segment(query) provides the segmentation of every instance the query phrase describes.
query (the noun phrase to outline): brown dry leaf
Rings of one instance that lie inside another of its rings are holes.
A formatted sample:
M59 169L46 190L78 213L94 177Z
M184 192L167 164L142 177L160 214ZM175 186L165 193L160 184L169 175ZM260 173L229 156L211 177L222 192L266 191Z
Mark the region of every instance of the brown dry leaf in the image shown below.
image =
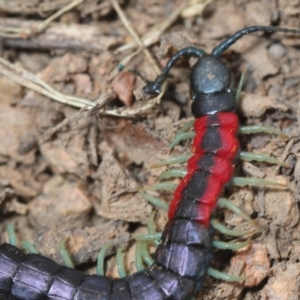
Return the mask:
M86 138L81 131L74 130L72 131L58 134L56 139L52 141L45 142L40 145L40 150L44 158L51 166L55 172L59 173L63 173L76 174L82 178L86 178L90 174L89 167L89 163L87 153L83 151L86 142Z
M130 106L132 105L133 97L133 92L135 87L136 77L135 75L129 72L120 72L114 79L112 85L112 89L118 97L125 105L126 106Z
M122 220L129 222L140 222L144 224L146 223L149 215L153 208L137 193L139 187L134 179L132 179L127 171L122 168L118 161L114 157L112 149L108 146L106 142L102 142L100 145L100 151L103 153L102 158L102 162L97 171L97 177L102 181L102 187L100 193L100 199L94 203L97 214L109 219Z
M37 134L32 116L29 111L23 108L15 108L9 105L1 104L0 115L0 138L1 142L0 145L0 154L3 158L0 160L4 160L12 159L17 162L21 162L27 165L32 164L35 159L33 151L29 152L25 155L25 153L20 154L19 148L20 149L22 140L26 143L30 139L34 139Z
M68 223L62 224L58 224L49 228L39 231L38 235L35 240L34 245L45 255L52 258L56 261L62 264L64 263L59 250L59 240L66 238L66 248L72 253L71 260L77 265L91 261L96 261L100 249L105 245L118 246L127 244L130 238L130 237L127 231L127 226L120 222L113 221L105 222L98 220L96 226L90 227L85 227L77 223L76 225ZM112 249L108 249L107 255L114 253Z
M274 276L269 279L268 284L264 288L261 293L261 300L268 300L272 299L277 300L299 300L300 290L300 269L297 265L290 262L285 262L287 263L282 263L277 265Z
M240 106L243 116L250 117L259 117L263 115L266 111L266 110L271 108L278 109L283 111L287 111L288 107L282 103L278 103L274 97L270 96L266 96L255 94L246 93L242 93L241 103Z
M42 187L41 182L36 181L33 175L33 170L29 168L27 169L15 169L10 166L0 165L0 181L2 186L11 186L13 189L15 194L22 197L26 199L37 196L41 190Z
M299 211L298 206L290 190L286 190L272 189L268 189L265 195L264 203L265 203L266 216L271 217L272 219L272 223L279 226L283 228L292 228L298 223L299 219ZM279 177L274 181L279 182Z
M77 222L81 223L87 219L92 208L91 202L82 189L75 183L64 181L63 177L57 176L48 181L44 186L43 193L29 203L29 218L36 228L50 227L51 225L60 224L67 222L74 225Z
M244 286L251 287L259 285L269 273L270 265L270 261L268 255L267 248L263 245L256 243L252 243L248 249L244 250L239 250L236 254L231 261L231 264L235 264L236 260L240 260L244 261L245 265L244 274L246 276L252 276L244 282Z

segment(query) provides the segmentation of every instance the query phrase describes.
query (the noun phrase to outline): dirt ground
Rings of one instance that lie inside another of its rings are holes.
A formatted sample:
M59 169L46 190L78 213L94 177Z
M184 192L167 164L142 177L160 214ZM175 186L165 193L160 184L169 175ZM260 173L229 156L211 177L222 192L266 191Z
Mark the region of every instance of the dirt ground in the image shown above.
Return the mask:
M141 92L144 82L128 70L134 69L150 80L154 80L157 68L163 68L171 55L181 48L192 45L200 47L208 52L228 36L249 25L269 25L300 29L300 0L258 1L231 0L209 1L150 1L135 0L121 1L119 10L115 1L25 0L0 1L0 212L0 243L7 242L6 225L13 224L20 240L29 239L41 253L61 263L58 244L63 237L67 239L66 245L77 268L87 273L94 273L97 254L101 247L108 244L113 247L108 251L107 276L117 276L114 253L117 247L124 246L124 261L129 274L134 272L134 241L132 234L146 233L149 216L155 208L144 200L137 191L143 186L153 184L158 176L165 168L150 168L153 164L164 158L190 152L190 141L184 141L169 154L168 147L176 131L191 119L188 78L190 67L196 60L182 60L173 68L162 100L141 99ZM233 187L225 194L257 222L256 228L229 211L218 209L215 217L228 227L239 230L255 229L251 237L252 245L237 252L216 250L213 267L229 274L252 276L243 283L231 283L209 278L196 299L297 300L300 294L300 224L299 220L300 180L300 137L299 133L300 113L299 93L300 81L300 36L278 33L246 36L231 47L224 55L231 65L237 81L246 68L246 77L238 112L242 125L251 124L269 126L282 130L284 136L257 134L241 136L241 148L246 151L271 155L287 163L289 169L264 163L237 162L236 175L260 177L280 183L285 187ZM162 229L166 221L166 212L158 209L155 222L157 231ZM44 21L62 8L67 8L50 23ZM171 198L167 192L159 196L167 201ZM231 241L227 236L216 235L217 239ZM137 53L139 43L147 46ZM155 248L149 246L150 253Z

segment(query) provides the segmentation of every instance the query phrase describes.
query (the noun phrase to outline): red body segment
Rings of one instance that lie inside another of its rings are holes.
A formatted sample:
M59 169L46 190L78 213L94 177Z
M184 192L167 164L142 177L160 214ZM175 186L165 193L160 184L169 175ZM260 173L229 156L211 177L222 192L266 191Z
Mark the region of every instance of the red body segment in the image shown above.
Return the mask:
M198 203L196 207L197 211L194 214L197 221L209 227L209 222L211 214L215 207L219 196L223 190L224 184L228 183L232 178L233 174L233 160L237 157L239 149L239 143L236 135L239 127L238 118L234 113L225 113L223 112L204 116L196 120L194 126L196 134L193 141L192 150L194 154L189 160L187 164L187 175L182 179L174 193L174 196L170 204L168 215L169 219L173 219L179 206L193 207L192 203L195 201ZM187 189L195 188L195 182L191 183L197 171L201 171L208 175L205 177L205 182L201 182L201 187L199 199L194 199L191 196L187 197L182 193Z
M229 112L221 112L219 113L215 115L207 115L198 119L195 121L194 126L195 133L197 133L210 126L217 126L226 129L231 132L236 134L239 128L239 121L237 115L233 113ZM213 116L217 116L217 118L213 117Z
M226 184L227 182L231 180L233 174L234 168L232 162L217 155L216 154L213 158L213 167L209 169L205 169L201 166L198 165L199 161L203 158L205 154L201 153L202 154L196 154L191 157L187 163L187 171L190 172L201 169L209 172L217 177L221 180L222 184Z

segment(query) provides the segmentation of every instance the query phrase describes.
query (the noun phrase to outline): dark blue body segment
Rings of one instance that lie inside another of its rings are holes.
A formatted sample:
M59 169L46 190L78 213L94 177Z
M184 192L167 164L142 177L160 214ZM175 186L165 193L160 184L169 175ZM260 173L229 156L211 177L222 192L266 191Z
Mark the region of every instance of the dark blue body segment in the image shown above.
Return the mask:
M136 273L125 278L113 280L107 277L94 275L85 275L73 269L59 265L50 259L37 254L26 254L12 245L4 244L0 245L0 298L11 300L125 300L139 300L188 299L193 293L196 286L196 281L201 277L205 276L205 272L212 256L211 251L211 236L203 226L192 221L186 220L169 221L163 234L163 240L166 245L161 244L157 249L155 255L155 264L150 268ZM186 252L182 253L183 248Z

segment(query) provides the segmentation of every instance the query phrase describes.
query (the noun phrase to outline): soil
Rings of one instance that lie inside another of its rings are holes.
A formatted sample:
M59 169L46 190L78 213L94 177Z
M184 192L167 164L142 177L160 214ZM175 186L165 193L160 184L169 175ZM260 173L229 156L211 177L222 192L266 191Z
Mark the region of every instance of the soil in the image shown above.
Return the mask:
M250 1L239 0L199 1L154 1L130 0L120 3L122 11L140 38L149 33L154 26L160 30L165 21L170 21L169 26L147 39L142 38L150 52L142 51L125 61L137 49L137 45L110 1L86 0L69 10L40 30L44 20L67 5L70 1L15 0L0 2L0 57L14 66L26 70L69 99L75 97L87 100L80 110L70 102L60 103L31 88L28 83L33 81L30 75L15 70L21 81L5 72L5 63L0 65L0 81L0 221L0 243L8 241L6 225L13 224L20 240L28 239L43 254L63 264L59 251L59 241L64 238L72 260L78 269L90 274L95 272L95 262L100 248L108 244L106 275L117 276L114 251L122 245L126 269L130 275L134 271L134 234L147 233L147 222L152 211L156 211L155 226L157 231L161 231L166 221L166 212L149 204L138 192L144 186L153 184L166 167L152 168L153 164L168 157L190 152L190 140L182 142L170 153L168 147L176 132L191 119L188 77L190 68L195 63L194 59L182 60L172 69L163 98L155 105L148 99L141 99L141 89L145 84L140 78L127 70L135 70L151 81L156 77L153 61L162 69L172 54L186 46L197 46L208 52L230 35L245 27L253 25L279 26L289 28L300 28L300 1L270 0ZM234 275L250 276L246 281L229 283L209 277L196 299L297 300L300 294L300 217L299 213L300 185L299 89L300 85L300 37L288 34L257 34L244 37L224 53L224 58L230 63L237 82L245 69L246 77L238 111L242 125L267 126L281 130L285 135L254 134L241 136L241 148L245 151L270 155L286 163L289 168L254 162L237 162L237 176L253 176L278 182L284 186L266 187L233 187L227 190L225 196L242 209L256 222L256 228L228 210L218 209L214 217L231 229L252 231L250 246L234 252L216 249L212 267ZM241 242L216 233L216 238L231 242ZM171 195L166 192L158 194L167 203ZM182 8L171 21L171 15L182 6ZM149 245L149 251L153 252L154 247Z

